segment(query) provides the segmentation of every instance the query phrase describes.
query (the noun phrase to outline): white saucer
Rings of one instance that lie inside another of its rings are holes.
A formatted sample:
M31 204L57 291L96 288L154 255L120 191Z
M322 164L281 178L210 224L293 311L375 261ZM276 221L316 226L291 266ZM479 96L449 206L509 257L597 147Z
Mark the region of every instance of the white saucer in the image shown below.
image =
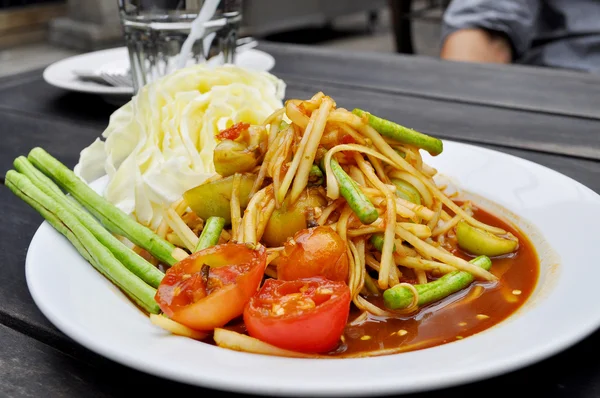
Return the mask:
M133 89L128 87L113 87L89 81L84 81L77 77L74 71L79 70L92 70L100 68L104 70L126 70L130 65L126 46L110 49L97 51L74 56L61 60L50 65L44 70L43 77L46 82L54 86L71 91L103 95L112 102L130 98L133 93ZM272 69L275 64L274 57L262 51L254 49L248 49L236 55L236 65L256 70L268 71Z

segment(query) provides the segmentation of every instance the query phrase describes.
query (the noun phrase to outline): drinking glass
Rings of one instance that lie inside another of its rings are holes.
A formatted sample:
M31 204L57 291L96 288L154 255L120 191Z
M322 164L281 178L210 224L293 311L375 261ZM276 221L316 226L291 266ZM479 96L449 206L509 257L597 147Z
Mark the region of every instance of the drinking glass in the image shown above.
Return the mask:
M140 88L156 79L184 66L205 62L210 59L211 64L234 63L237 36L241 20L241 0L118 0L121 22L129 54L134 91L137 93ZM192 37L186 42L192 32Z

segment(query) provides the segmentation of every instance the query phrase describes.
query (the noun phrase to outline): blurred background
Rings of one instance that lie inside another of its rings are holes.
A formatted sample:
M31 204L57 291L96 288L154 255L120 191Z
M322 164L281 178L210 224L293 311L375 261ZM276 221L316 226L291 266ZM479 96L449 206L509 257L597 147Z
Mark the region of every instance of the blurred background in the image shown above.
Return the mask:
M251 36L266 41L303 44L352 50L395 53L410 53L438 57L442 14L450 1L444 0L306 0L300 1L286 0L244 0L243 5L243 26L239 36ZM42 67L66 57L80 53L123 45L122 33L116 0L0 0L0 77Z

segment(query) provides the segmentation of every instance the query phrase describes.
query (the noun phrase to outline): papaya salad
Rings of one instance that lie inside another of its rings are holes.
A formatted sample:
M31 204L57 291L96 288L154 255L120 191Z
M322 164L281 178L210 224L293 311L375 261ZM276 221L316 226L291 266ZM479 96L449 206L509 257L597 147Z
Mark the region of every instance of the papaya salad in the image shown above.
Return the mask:
M519 308L535 287L539 262L530 241L515 227L437 181L438 171L423 161L421 150L438 157L443 151L442 141L359 109L349 110L337 106L333 99L321 92L307 100L291 99L260 124L236 123L218 133L212 159L216 173L201 184L186 191L179 200L165 205L161 223L153 228L142 225L103 198L59 161L39 147L32 150L27 157L18 157L6 177L6 185L64 235L85 259L149 315L151 322L171 333L229 349L261 354L297 357L356 357L391 354L430 347L461 339L497 324Z

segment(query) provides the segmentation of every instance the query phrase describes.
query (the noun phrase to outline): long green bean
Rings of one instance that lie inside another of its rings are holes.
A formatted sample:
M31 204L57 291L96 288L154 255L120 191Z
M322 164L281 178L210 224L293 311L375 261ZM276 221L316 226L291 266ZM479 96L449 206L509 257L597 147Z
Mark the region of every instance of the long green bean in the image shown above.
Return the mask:
M112 232L124 236L137 245L143 248L159 260L169 265L174 265L177 261L173 256L176 247L160 237L148 228L140 224L98 194L80 179L69 169L41 148L33 148L29 154L28 158L31 163L74 197L97 218L101 221L104 226Z
M109 250L100 243L84 225L79 222L77 218L57 202L34 185L28 177L13 170L6 173L5 183L15 194L38 211L54 227L69 240L82 256L87 260L100 272L147 311L151 313L158 313L160 309L154 298L157 291L135 275L119 262Z
M70 229L67 228L57 216L49 211L39 203L26 195L13 184L10 180L6 180L5 184L15 195L28 204L35 210L53 227L70 241L76 249L88 262L92 263L93 260L89 253Z
M157 288L165 274L126 246L118 239L109 232L92 216L84 210L78 202L69 199L51 180L38 170L29 162L27 158L20 156L13 163L16 170L28 177L36 187L56 201L65 209L71 213L98 239L100 243L109 249L117 259L131 271L147 283L155 288Z
M210 217L206 222L202 231L195 249L196 252L213 246L217 244L219 240L222 231L225 225L225 219L220 217Z
M423 284L414 285L418 293L418 305L422 306L437 301L465 288L474 281L474 276L468 272L462 271L453 271L434 281ZM413 292L400 284L386 290L383 295L384 299L384 304L387 308L396 310L406 308L410 305L413 299ZM488 271L491 267L492 263L489 257L485 256L479 256L469 262L480 267Z
M363 224L370 224L378 219L379 215L376 209L367 197L360 189L357 184L343 169L336 160L332 158L331 161L331 165L332 171L340 187L340 194L347 202L349 206Z
M443 150L443 145L442 141L436 138L416 131L412 129L373 115L363 110L357 108L352 111L355 115L362 117L367 117L369 125L379 132L383 136L396 140L396 141L411 145L424 149L434 156L439 155Z

